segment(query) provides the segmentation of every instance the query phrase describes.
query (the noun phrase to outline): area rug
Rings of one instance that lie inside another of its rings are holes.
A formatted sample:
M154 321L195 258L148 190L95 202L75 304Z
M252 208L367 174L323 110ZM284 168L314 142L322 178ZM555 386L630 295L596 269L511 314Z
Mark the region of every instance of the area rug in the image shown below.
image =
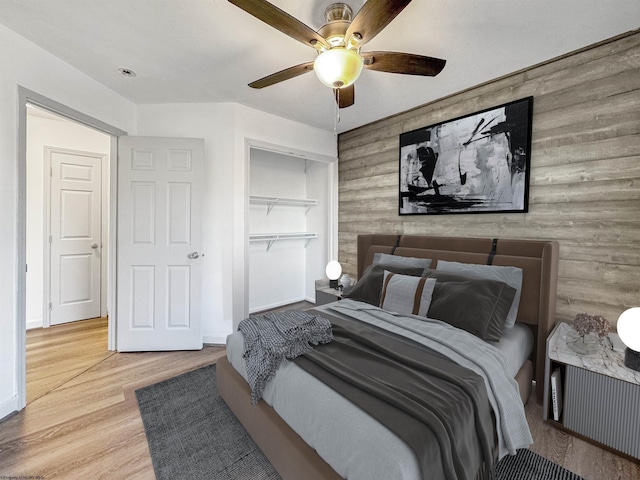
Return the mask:
M136 391L139 406L157 480L277 480L281 478L222 399L217 391L215 363ZM585 480L579 476L528 450L520 450L517 455L506 457L497 464L497 480Z

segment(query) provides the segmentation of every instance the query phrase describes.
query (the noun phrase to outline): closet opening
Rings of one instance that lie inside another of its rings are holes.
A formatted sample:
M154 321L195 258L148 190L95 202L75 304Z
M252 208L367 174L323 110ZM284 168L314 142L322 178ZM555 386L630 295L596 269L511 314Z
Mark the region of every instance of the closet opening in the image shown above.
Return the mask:
M304 301L315 303L315 281L325 277L324 270L329 258L332 245L330 221L331 215L331 164L258 148L251 148L249 167L249 269L249 314Z

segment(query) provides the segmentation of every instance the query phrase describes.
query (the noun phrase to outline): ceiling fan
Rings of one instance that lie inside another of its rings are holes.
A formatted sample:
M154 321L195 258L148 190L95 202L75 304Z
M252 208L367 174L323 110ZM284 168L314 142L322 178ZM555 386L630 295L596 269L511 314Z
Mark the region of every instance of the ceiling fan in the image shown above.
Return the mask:
M316 49L318 54L315 60L288 68L255 81L248 85L253 88L263 88L295 77L313 70L321 82L334 90L339 107L344 108L354 104L354 83L363 68L385 72L426 76L435 76L443 69L446 60L406 53L379 51L361 53L360 48L375 37L383 29L409 4L411 0L368 0L352 20L352 10L346 3L336 3L329 6L325 13L327 23L320 28L317 32L282 10L265 0L228 0L233 4L292 38Z

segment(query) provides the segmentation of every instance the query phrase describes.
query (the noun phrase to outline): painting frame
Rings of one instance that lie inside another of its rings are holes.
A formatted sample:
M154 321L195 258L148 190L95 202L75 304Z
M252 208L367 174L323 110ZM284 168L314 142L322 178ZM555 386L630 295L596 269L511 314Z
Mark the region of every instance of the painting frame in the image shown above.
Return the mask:
M476 112L402 133L399 138L399 215L430 215L484 213L528 213L530 179L533 100L530 96Z

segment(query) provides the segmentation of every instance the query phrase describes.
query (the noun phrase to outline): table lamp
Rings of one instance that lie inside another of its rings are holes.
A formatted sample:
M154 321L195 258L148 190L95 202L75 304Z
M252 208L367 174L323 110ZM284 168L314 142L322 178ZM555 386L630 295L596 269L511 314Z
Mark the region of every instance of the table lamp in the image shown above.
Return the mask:
M327 264L326 269L326 274L330 281L329 286L334 289L338 289L339 285L338 279L339 279L342 272L341 264L337 261L333 260Z
M629 368L640 372L640 307L633 307L623 312L618 319L617 327L617 331L621 341L626 345L624 365Z

